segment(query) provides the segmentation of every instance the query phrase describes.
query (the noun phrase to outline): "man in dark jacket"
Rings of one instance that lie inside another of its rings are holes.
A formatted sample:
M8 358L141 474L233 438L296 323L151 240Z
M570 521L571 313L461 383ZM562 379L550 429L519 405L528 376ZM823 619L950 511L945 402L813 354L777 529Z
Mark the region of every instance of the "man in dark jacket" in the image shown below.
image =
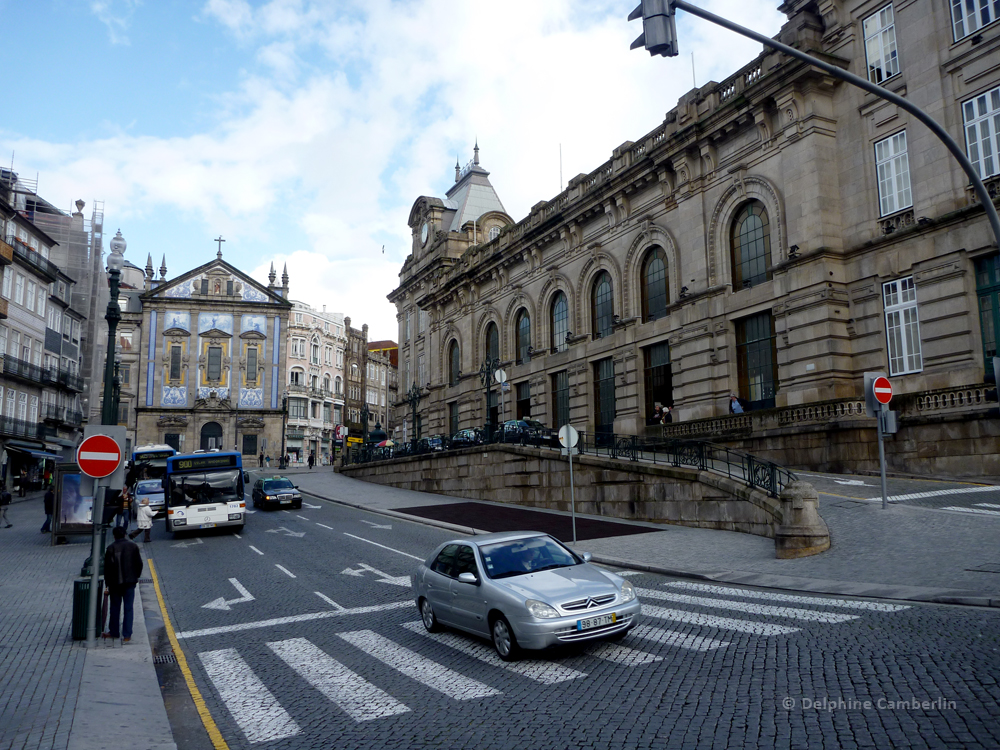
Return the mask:
M51 483L48 487L44 496L44 511L46 515L46 520L40 530L42 533L46 533L50 531L53 512L54 512L54 492Z
M127 538L124 527L117 526L112 530L115 540L106 550L104 562L104 579L109 592L111 601L109 631L103 634L103 638L117 638L121 636L124 644L130 642L133 628L133 608L135 588L143 569L143 564L138 546ZM119 630L119 617L124 603L123 621Z
M5 528L9 528L12 526L7 516L8 509L12 502L12 495L5 486L0 489L0 520L5 526Z

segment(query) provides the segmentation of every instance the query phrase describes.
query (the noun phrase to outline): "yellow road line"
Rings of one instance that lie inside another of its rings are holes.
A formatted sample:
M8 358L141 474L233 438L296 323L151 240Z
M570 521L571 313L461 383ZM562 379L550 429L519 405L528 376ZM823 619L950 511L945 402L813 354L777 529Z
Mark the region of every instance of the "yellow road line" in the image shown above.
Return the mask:
M161 591L158 579L152 559L148 559L149 568L165 625L167 634L177 661L187 684L189 691L207 732L216 750L229 750L228 746L221 734L210 713L201 694L196 685L191 671L188 666L186 657L181 649L170 620Z

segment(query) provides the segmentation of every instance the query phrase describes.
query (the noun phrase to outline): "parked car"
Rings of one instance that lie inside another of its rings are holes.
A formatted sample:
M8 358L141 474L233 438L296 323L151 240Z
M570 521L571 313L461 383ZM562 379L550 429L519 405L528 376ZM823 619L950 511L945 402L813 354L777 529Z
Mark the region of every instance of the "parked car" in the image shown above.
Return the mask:
M152 479L148 480L140 480L136 485L134 495L134 502L136 509L143 499L148 499L150 508L155 518L165 514L165 499L163 485L161 479Z
M302 497L297 487L286 477L275 476L270 478L258 479L253 486L252 501L255 508L267 509L277 507L285 507L297 509L302 509Z
M589 563L590 553L579 555L545 533L521 531L496 533L452 540L440 545L411 575L412 590L424 627L432 633L447 625L491 640L498 655L507 662L518 658L521 649L539 649L576 642L621 637L637 623L641 608L631 582Z
M446 449L444 437L440 435L430 436L420 438L417 445L417 452L442 451Z
M484 442L481 432L477 429L463 429L455 433L451 438L451 448L458 448L478 445Z
M551 447L560 447L557 431L549 429L539 421L530 419L523 419L519 420L509 420L503 424L500 441L507 443L518 443L534 445L543 445Z

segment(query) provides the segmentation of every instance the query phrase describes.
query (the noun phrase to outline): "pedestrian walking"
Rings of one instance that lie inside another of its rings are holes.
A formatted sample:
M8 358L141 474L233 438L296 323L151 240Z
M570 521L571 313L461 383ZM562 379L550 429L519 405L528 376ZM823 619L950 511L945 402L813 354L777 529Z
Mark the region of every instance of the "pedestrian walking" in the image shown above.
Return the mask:
M144 532L144 537L143 541L146 543L151 542L150 534L153 518L153 513L149 506L148 498L143 498L138 508L137 517L137 529L129 535L130 539L134 539L139 533Z
M314 453L310 453L308 457L308 467L310 470L314 467L315 461L315 455Z
M268 453L265 457L265 459L266 465L268 469L270 468L271 458Z
M0 522L4 523L6 529L12 527L12 525L9 521L7 514L8 509L12 502L12 496L5 485L0 493Z
M46 515L46 519L40 530L42 533L46 533L50 531L51 527L52 516L54 511L54 492L50 483L45 493L43 501L44 503L44 511Z
M672 412L672 407L666 406L663 410L661 420L661 424L665 425L673 421Z
M116 526L123 526L127 531L130 524L131 519L132 497L132 493L127 485L121 490L121 500L122 504L120 512L116 516Z
M263 468L265 464L265 455L262 451L259 455L258 460L258 464L259 468Z
M126 533L124 528L117 526L113 529L114 541L107 549L104 560L104 578L110 594L110 611L109 630L101 635L105 638L122 638L124 644L130 642L133 628L133 611L135 588L143 569L143 564L138 546L132 541L125 539Z
M22 469L20 473L19 492L19 496L23 498L26 494L28 481L28 474L27 469Z

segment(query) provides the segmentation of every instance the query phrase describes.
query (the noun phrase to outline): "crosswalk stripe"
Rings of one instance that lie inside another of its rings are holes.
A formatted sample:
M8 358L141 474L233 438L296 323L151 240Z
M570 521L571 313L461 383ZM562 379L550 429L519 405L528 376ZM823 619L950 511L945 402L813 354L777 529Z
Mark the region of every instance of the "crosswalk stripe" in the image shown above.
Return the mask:
M658 656L636 649L605 641L589 647L587 653L592 656L617 664L625 666L635 666L662 661L662 657Z
M266 644L271 650L310 684L356 721L367 721L408 712L409 708L347 668L303 637Z
M579 678L586 677L586 673L553 662L535 661L526 661L509 663L502 661L492 648L462 635L447 632L432 634L428 633L420 622L409 622L402 624L405 629L424 635L437 642L491 665L502 668L543 684L553 684Z
M940 508L941 510L954 511L973 514L977 514L995 516L1000 516L1000 511L990 510L986 510L981 508L949 506L949 507Z
M214 651L198 653L200 658L211 681L234 719L251 743L273 741L299 735L300 728L234 648Z
M823 612L786 607L693 596L640 588L638 592L641 597L663 600L684 604L733 610L756 615L763 615L810 621L830 623L840 623L859 618L855 615Z
M429 687L457 700L467 700L501 694L496 689L460 674L397 644L370 630L337 633L340 638L348 642L397 671Z
M690 650L703 651L726 647L731 642L715 640L707 637L658 628L647 625L638 625L629 632L633 636L646 640Z
M1000 509L1000 504L986 503L975 503L976 507L993 508Z
M643 603L642 608L642 613L655 618L678 622L683 622L701 626L765 636L780 635L797 632L800 628L778 625L772 623L747 621L681 610L667 609Z
M909 609L909 605L902 605L879 602L861 601L792 595L753 590L685 582L670 582L662 585L667 587L722 595L756 599L764 599L791 603L808 604L819 606L836 606L842 608L858 609L885 612L894 612Z

